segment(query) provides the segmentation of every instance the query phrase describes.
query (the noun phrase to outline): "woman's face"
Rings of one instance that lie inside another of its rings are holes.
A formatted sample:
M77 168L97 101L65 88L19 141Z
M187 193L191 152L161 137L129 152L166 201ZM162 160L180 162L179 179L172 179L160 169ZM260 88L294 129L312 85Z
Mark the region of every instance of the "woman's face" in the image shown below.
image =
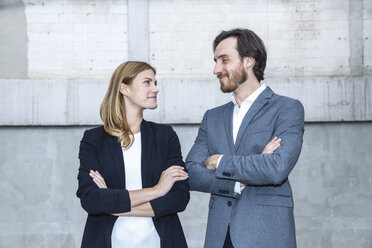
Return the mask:
M126 85L122 83L120 88L120 92L125 96L126 106L138 107L141 109L155 109L157 106L157 95L159 91L157 87L157 83L156 81L154 72L150 69L140 72L136 77L135 77L130 85Z

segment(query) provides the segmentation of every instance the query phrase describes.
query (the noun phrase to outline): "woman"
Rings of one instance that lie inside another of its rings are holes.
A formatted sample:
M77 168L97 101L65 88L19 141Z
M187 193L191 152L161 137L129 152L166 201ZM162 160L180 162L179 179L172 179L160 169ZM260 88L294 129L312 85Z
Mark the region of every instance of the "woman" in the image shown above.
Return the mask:
M80 165L78 177L79 185L77 195L80 199L83 208L88 214L81 247L121 247L144 247L148 248L171 247L187 247L182 228L177 213L184 210L189 200L189 189L187 181L188 176L184 169L178 137L170 126L148 122L143 119L143 110L148 109L155 109L157 105L157 95L159 91L155 77L156 70L147 63L130 61L122 64L114 71L106 94L100 108L100 115L105 125L85 131L80 147L79 155Z

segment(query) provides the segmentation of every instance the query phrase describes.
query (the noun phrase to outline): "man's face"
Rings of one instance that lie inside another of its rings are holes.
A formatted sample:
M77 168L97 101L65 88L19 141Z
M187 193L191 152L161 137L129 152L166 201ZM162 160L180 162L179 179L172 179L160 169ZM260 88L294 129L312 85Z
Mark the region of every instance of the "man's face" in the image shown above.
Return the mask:
M233 37L229 37L221 41L216 48L214 54L214 59L216 63L214 69L214 74L219 78L221 91L226 93L227 92L232 92L238 88L240 84L244 83L247 79L247 73L243 65L242 61L236 48L237 38Z

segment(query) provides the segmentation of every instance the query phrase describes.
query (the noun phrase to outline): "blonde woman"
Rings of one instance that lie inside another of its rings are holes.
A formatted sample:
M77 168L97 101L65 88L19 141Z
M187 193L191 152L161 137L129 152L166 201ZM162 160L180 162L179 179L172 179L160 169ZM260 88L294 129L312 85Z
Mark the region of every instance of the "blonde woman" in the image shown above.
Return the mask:
M79 185L77 195L80 199L82 207L88 214L81 247L93 248L112 247L137 247L156 248L187 247L182 228L177 213L184 210L189 200L188 174L185 172L178 138L172 127L143 120L143 110L148 109L155 109L157 105L157 95L159 91L155 77L156 70L147 63L130 61L122 64L114 71L106 94L101 105L100 114L103 121L103 126L85 131L84 135L81 141L79 154L80 164L78 177Z

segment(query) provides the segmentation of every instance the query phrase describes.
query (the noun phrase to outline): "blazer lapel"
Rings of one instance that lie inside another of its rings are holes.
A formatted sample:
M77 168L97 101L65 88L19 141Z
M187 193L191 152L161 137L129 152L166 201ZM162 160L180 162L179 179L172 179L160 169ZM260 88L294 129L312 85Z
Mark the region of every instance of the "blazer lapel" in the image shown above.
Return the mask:
M143 188L148 187L149 187L148 182L149 184L149 174L148 176L149 171L147 165L151 164L151 161L149 161L151 157L151 153L153 144L153 131L150 126L148 122L144 120L142 120L140 128L141 130L141 170L142 186Z
M241 141L243 137L244 132L247 127L255 115L260 111L263 106L267 104L273 93L273 92L270 87L266 87L266 89L259 95L250 108L243 119L243 120L238 132L236 141L235 146L236 150L238 150Z
M117 142L117 137L112 136L108 134L106 134L106 141L108 144L109 149L111 153L115 166L117 178L117 183L118 181L119 188L125 188L125 176L124 163L123 154L121 146L121 144Z
M236 154L236 151L233 140L233 126L232 128L233 117L234 105L231 101L224 109L224 118L225 128L227 136L229 146L232 154Z

